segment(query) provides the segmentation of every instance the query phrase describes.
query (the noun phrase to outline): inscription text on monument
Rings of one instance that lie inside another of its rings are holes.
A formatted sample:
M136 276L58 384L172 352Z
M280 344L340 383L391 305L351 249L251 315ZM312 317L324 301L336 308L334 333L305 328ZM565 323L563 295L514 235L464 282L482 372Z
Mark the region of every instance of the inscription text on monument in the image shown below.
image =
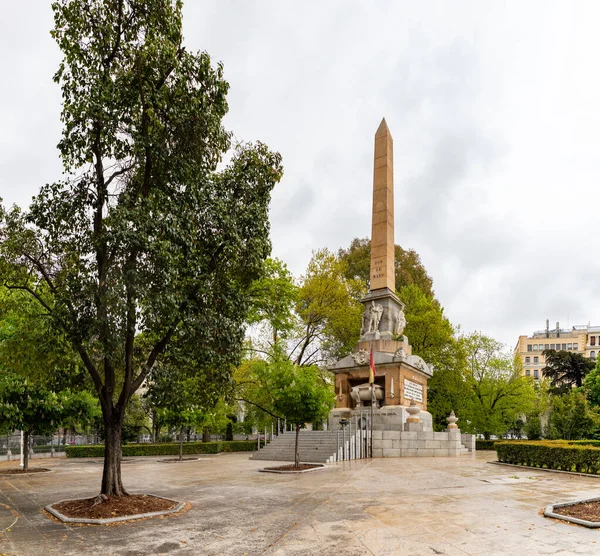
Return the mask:
M413 399L419 402L423 402L423 388L420 384L404 379L404 399Z

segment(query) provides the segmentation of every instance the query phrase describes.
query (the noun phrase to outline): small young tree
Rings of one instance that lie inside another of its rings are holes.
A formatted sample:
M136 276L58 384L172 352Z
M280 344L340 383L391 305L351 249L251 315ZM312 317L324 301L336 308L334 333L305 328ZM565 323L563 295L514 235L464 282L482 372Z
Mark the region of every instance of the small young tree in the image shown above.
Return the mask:
M69 392L56 393L21 376L11 373L5 373L0 379L0 422L10 429L18 429L23 431L24 439L23 461L25 470L29 469L29 451L30 439L33 434L52 434L61 422L74 419L89 420L91 416L88 412L92 407L81 400L81 394L74 395Z
M302 426L306 423L316 423L325 419L334 405L334 393L331 385L324 383L319 370L316 366L301 367L291 362L287 359L282 359L272 363L272 386L275 390L273 404L275 412L285 417L287 421L295 425L296 436L295 441L295 466L299 467L299 433Z

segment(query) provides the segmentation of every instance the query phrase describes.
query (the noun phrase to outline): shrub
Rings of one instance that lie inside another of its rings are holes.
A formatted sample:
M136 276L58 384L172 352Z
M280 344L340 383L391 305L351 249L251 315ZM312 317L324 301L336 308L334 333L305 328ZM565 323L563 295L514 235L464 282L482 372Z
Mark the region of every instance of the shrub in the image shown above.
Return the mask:
M496 442L498 441L496 440L476 440L476 450L493 450Z
M495 447L500 462L558 470L584 472L596 474L600 468L600 447L579 443L560 441L503 442L497 441Z
M220 442L191 442L183 443L183 454L191 455L194 454L214 454L222 452L235 452L252 451L256 449L256 441L240 441ZM129 444L122 446L122 453L123 457L132 456L146 456L179 455L179 443L170 443L168 444ZM104 457L104 445L92 445L90 446L66 446L66 456L72 458L95 457Z

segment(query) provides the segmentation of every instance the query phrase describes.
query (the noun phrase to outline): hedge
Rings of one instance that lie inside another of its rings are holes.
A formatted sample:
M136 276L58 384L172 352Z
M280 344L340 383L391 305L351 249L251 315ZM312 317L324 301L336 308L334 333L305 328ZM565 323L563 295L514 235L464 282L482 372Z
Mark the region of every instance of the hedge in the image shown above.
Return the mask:
M255 450L257 445L256 441L219 441L215 442L183 442L183 454L214 454L222 452L238 452L251 451ZM129 444L122 446L122 454L124 457L129 456L148 456L179 455L180 446L179 443L167 443L163 444ZM104 457L104 445L88 445L82 446L72 445L66 447L66 456L70 458L97 457Z
M533 441L529 442L496 442L495 446L499 462L551 469L581 472L597 474L600 469L600 448L593 446L570 443L563 441Z
M477 439L476 442L476 450L493 450L496 442L499 442L496 440L481 440Z

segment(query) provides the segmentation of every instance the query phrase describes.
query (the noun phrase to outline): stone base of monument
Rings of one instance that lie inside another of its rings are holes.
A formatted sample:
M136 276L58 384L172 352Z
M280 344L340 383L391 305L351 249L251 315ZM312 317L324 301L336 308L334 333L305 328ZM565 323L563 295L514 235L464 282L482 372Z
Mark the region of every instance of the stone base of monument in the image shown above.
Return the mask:
M462 434L459 428L450 428L445 431L437 432L433 431L431 414L426 411L420 411L414 421L410 422L409 406L386 406L379 409L373 409L373 457L424 457L457 456L475 452L475 435ZM354 427L346 430L355 434L356 428L360 429L369 426L370 408L358 409L337 408L331 411L328 422L328 430L336 430L340 428L340 419L346 419Z

